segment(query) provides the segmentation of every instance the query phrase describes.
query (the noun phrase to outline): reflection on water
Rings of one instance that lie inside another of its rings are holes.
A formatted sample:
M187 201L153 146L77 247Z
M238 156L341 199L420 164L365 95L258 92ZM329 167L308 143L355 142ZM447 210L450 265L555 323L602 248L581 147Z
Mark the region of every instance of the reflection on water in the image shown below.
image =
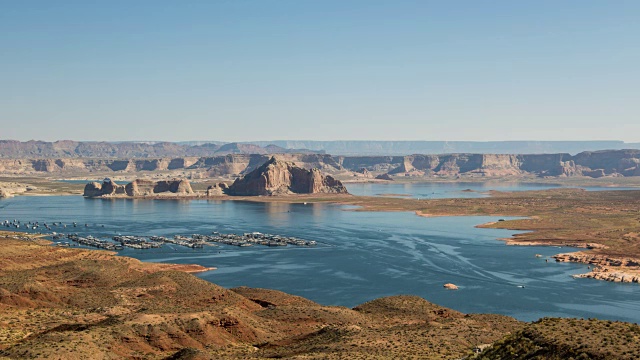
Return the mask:
M87 224L67 231L104 236L119 234L146 235L209 234L213 231L242 233L255 231L292 236L320 242L317 248L273 248L257 246L246 248L226 246L191 249L173 245L151 250L125 249L120 253L147 261L190 263L219 267L216 271L198 274L202 278L227 287L246 286L272 288L303 296L323 304L353 306L378 297L399 294L416 294L436 303L465 312L501 313L530 321L543 316L569 316L640 321L640 292L637 284L617 284L585 279L573 279L569 275L587 271L586 265L548 262L533 255L541 253L544 257L571 250L552 247L526 247L506 246L495 238L511 236L515 231L474 228L476 224L497 220L493 217L458 217L422 218L411 213L342 211L345 207L327 204L262 203L201 200L92 200L68 195L64 197L19 197L0 201L0 220L10 219ZM450 282L459 285L459 291L446 291L441 285ZM445 192L451 188L429 188L434 192Z
M285 203L271 202L273 203L264 203L264 212L268 217L271 222L275 224L285 224L291 220L290 213L291 204Z

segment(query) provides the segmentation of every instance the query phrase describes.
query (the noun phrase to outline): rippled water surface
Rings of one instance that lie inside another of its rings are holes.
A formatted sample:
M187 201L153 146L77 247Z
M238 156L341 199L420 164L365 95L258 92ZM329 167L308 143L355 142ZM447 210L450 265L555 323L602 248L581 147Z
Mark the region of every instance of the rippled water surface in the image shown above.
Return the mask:
M592 317L640 322L640 287L636 284L618 284L586 279L573 279L570 275L587 271L586 265L544 262L548 256L571 249L551 247L523 247L507 246L495 239L512 235L514 231L474 228L477 224L498 220L494 217L460 217L422 218L412 213L390 212L359 212L339 205L313 204L254 203L233 201L117 200L93 200L75 196L22 197L0 200L0 220L44 221L69 223L76 221L80 226L66 230L97 236L120 234L142 235L209 234L213 231L244 233L258 231L319 241L317 248L271 248L259 246L240 248L225 245L194 250L172 245L153 250L124 249L121 254L144 260L216 266L218 270L198 274L202 278L226 287L243 286L271 288L306 297L323 304L353 306L378 297L399 294L416 294L436 303L465 312L499 313L525 320L533 320L543 316ZM460 291L446 291L441 285L449 282L459 285Z

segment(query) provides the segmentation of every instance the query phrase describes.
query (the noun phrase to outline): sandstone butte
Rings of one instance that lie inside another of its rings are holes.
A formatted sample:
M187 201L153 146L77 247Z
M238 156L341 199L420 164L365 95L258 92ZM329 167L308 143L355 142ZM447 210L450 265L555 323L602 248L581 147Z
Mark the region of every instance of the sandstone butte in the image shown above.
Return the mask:
M318 194L322 193L331 194L349 194L342 183L329 175L324 175L319 169L314 169L308 170L297 166L290 162L279 160L273 156L269 161L242 177L235 180L233 184L226 190L226 194L238 196L265 196L299 194Z
M86 185L83 196L88 197L131 196L129 197L156 195L161 194L190 195L194 193L187 179L178 179L157 181L138 179L125 185L120 185L110 179L105 179L102 184L97 182L92 182Z

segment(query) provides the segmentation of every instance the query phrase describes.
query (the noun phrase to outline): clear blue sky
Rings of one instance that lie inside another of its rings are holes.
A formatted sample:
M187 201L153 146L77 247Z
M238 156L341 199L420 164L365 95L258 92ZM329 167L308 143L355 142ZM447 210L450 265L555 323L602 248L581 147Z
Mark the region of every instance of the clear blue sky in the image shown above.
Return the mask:
M236 141L285 139L476 140L573 140L614 139L640 142L640 1L543 0L517 1L378 1L374 0L182 1L0 0L0 139L151 140L213 140Z

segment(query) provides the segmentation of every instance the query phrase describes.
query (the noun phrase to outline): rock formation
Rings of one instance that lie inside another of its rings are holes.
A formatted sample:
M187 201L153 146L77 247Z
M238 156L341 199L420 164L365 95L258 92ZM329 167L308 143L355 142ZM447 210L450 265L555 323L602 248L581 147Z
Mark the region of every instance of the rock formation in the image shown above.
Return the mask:
M216 183L218 184L211 185L207 188L206 195L209 196L215 196L224 195L227 190L230 187L225 183Z
M393 178L387 173L383 174L381 174L375 177L375 179L382 180L393 181Z
M302 194L327 193L344 194L348 193L346 189L341 182L328 175L324 175L317 169L309 170L296 166L292 163L278 160L273 156L269 161L243 177L237 179L227 190L227 194L231 195L246 196L273 195Z
M126 185L120 185L109 179L105 179L103 183L93 182L89 183L85 187L83 196L88 197L104 197L121 195L132 196L145 196L166 193L170 193L180 195L186 195L194 193L188 181L184 179L178 179L158 181L147 180L141 179L137 179Z
M366 178L373 178L373 176L369 170L363 167L359 170L354 172L354 176L360 176Z
M459 288L455 284L451 283L447 283L443 285L444 288L450 290L458 290Z
M106 196L121 195L125 194L125 186L120 185L108 178L106 178L102 183L96 182L92 182L85 185L83 196L88 197L95 197Z
M125 186L125 191L128 196L145 196L163 193L170 193L182 195L190 194L194 193L188 181L184 179L178 179L157 181L137 179Z
M18 194L20 194L37 189L35 187L13 182L0 182L0 199L5 198L10 198Z

